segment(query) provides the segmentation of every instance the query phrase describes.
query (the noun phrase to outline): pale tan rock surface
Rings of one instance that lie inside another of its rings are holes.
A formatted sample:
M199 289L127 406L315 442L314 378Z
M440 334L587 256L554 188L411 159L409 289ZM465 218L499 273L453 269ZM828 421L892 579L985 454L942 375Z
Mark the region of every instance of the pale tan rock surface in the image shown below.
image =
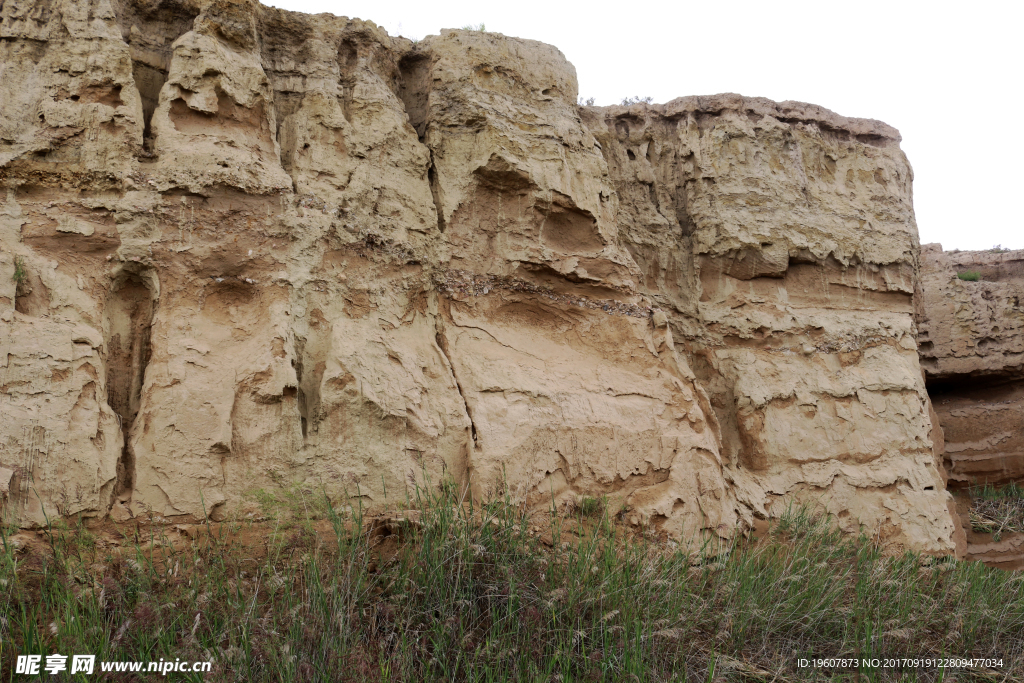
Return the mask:
M918 313L921 361L945 435L945 456L951 480L957 484L984 483L999 484L1024 481L1024 292L1024 251L943 252L940 244L929 244L922 247L921 277ZM961 280L958 274L977 273L978 281Z
M922 246L919 318L922 364L929 378L937 381L969 378L1024 379L1024 250L955 251L944 252L938 243ZM978 274L978 281L964 280L957 276L972 273Z
M725 95L629 108L578 108L574 68L553 46L476 31L446 31L413 44L362 20L297 14L229 0L99 3L4 4L0 150L3 381L0 467L13 472L5 509L27 525L58 514L109 515L115 519L221 516L246 504L256 489L291 485L379 504L449 478L481 498L506 492L540 507L605 494L631 523L648 523L678 539L731 534L798 501L824 505L850 531L862 525L893 547L952 553L955 529L933 448L933 424L916 354L913 302L918 247L910 196L911 175L894 130L878 122L842 118L818 107Z
M680 346L710 396L721 434L721 454L730 484L743 508L759 516L775 514L795 500L824 505L850 532L862 527L892 543L938 551L950 549L956 527L936 459L929 402L916 356L913 297L918 246L910 193L912 172L898 145L898 132L880 122L846 119L813 105L722 95L676 99L666 105L588 108L583 118L599 142L618 191L620 238L645 274L644 290L663 308Z

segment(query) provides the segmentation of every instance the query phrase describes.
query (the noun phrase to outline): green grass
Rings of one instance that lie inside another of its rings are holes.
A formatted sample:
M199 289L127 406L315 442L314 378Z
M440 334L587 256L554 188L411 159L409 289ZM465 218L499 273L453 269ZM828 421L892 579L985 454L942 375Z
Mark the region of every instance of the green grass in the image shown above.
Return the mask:
M1024 488L1012 481L1009 485L998 487L987 484L970 489L970 494L975 501L1020 501L1024 500Z
M14 271L12 275L12 280L19 285L27 281L28 278L27 271L24 260L21 256L14 256Z
M970 281L975 282L980 280L980 273L976 271L967 271L958 273L957 277L963 281Z
M695 551L642 537L626 538L601 503L599 520L588 519L581 504L571 516L551 516L541 528L507 500L474 508L449 485L440 494L414 497L407 510L369 524L358 507L302 502L311 494L260 494L273 519L258 523L246 518L209 526L184 548L161 547L164 536L131 535L113 549L75 523L56 525L46 534L46 553L20 552L5 541L0 554L1 680L11 680L15 654L92 653L100 660L213 659L210 681L525 681L560 681L921 680L952 680L952 672L869 669L832 673L795 668L798 657L1001 656L1010 681L1024 677L1024 575L946 558L886 557L869 539L846 537L804 510L788 513L759 543L737 542ZM174 680L202 680L196 675L176 674ZM247 535L260 543L231 542Z
M579 512L583 517L593 517L600 516L606 506L606 500L592 497L582 497L577 504Z

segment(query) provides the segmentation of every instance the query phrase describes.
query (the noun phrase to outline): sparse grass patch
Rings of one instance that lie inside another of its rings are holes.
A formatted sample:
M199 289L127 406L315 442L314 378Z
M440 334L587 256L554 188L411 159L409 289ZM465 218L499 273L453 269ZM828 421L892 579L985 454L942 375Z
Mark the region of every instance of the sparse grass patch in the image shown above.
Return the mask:
M635 104L644 103L649 104L653 102L653 97L649 96L635 96L633 97L627 97L623 98L620 104L626 106Z
M454 485L438 493L413 495L411 511L366 521L357 499L342 507L322 499L326 517L292 526L283 543L268 540L278 521L224 523L260 542L259 548L231 542L211 524L208 538L174 550L155 537L129 538L116 550L94 540L91 547L76 546L73 527L47 536L48 552L33 555L10 548L0 553L0 607L3 611L2 679L9 680L15 654L90 653L107 660L213 659L210 681L564 681L653 682L729 680L853 680L856 673L799 670L796 659L809 656L886 657L961 656L1002 657L1001 681L1024 676L1024 576L947 558L885 557L875 543L838 533L826 520L800 509L786 513L763 542L727 541L723 547L686 548L629 537L625 528L612 524L603 500L584 519L582 502L571 517L551 515L542 529L508 499L479 506L463 499ZM861 670L862 681L951 680L953 671ZM299 514L316 507L286 503L276 514ZM273 507L286 496L264 492Z
M963 281L970 281L974 282L980 280L980 273L976 271L965 271L957 274L958 278Z
M973 498L983 500L997 500L1024 501L1024 487L1019 486L1015 481L1009 484L1001 487L997 487L987 484L971 489L971 494Z
M247 497L257 504L262 516L278 520L290 526L298 524L307 524L313 521L327 519L330 514L330 502L322 493L309 486L281 481L280 486L271 490L263 489L255 489L248 492Z
M14 271L12 275L12 279L18 286L24 283L28 280L27 269L23 257L19 256L14 256Z
M606 509L606 503L605 499L585 496L578 500L577 506L579 513L584 517L593 517L598 516Z

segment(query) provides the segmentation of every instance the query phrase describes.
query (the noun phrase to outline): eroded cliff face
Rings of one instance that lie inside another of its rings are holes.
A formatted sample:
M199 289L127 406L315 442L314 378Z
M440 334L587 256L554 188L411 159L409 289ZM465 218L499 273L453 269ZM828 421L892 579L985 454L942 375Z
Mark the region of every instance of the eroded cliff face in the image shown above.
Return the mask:
M224 516L256 488L297 483L379 504L449 478L483 498L501 491L543 507L585 495L607 495L630 523L648 523L678 539L731 534L798 501L824 505L850 531L863 527L890 545L940 553L956 550L956 529L937 462L933 421L914 342L913 298L918 247L910 195L911 172L893 129L877 122L842 118L815 106L726 96L684 99L657 106L578 108L575 72L556 48L484 32L445 31L413 45L361 20L290 13L245 2L6 1L0 11L0 178L7 190L0 211L0 337L3 380L0 461L10 485L5 509L26 524L68 514L155 518Z
M721 456L741 507L769 517L795 500L822 504L852 531L862 525L886 539L919 547L939 547L960 535L950 522L951 510L936 457L935 427L916 352L913 301L918 244L911 199L912 172L898 145L899 133L880 122L848 119L811 105L727 96L682 98L661 106L612 107L584 114L601 146L619 191L621 238L646 276L641 288L665 310L676 339L709 394L721 435Z
M1024 251L943 252L940 244L928 244L922 248L919 320L922 365L945 436L945 461L953 484L1001 484L1024 481Z

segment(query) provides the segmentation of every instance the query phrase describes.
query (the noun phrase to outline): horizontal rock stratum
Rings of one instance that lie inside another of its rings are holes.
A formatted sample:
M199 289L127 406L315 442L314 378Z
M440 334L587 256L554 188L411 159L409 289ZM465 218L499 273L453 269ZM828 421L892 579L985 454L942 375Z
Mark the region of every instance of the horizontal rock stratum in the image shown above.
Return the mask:
M954 485L1024 483L1024 250L994 249L986 251L943 251L937 243L922 248L921 291L918 319L922 364L945 435L945 464Z
M954 553L959 537L933 436L939 434L918 360L914 318L919 246L911 198L912 173L894 129L877 121L844 118L817 106L728 95L680 98L664 105L578 107L575 70L558 50L546 44L477 31L447 30L414 44L366 22L327 15L309 16L231 0L7 0L0 25L0 362L2 369L0 456L8 513L27 525L66 515L159 519L229 515L254 489L299 484L376 505L448 479L481 498L502 493L541 507L585 496L607 496L625 518L683 540L709 534L727 537L798 502L825 508L844 529L875 535L890 547Z

